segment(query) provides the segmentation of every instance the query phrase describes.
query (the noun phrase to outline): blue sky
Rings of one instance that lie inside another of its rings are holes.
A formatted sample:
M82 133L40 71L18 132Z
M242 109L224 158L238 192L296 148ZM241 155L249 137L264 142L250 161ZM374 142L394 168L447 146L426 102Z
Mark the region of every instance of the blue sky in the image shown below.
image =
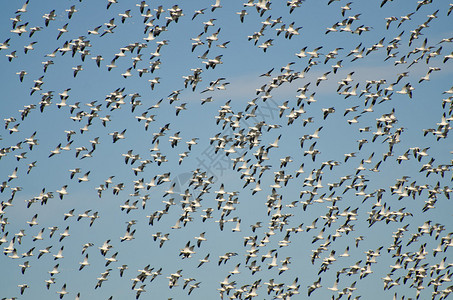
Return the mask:
M242 1L221 1L221 8L210 10L215 1L146 2L154 20L149 29L165 26L174 4L183 11L177 22L173 21L154 40L146 41L145 22L136 3L121 0L106 9L108 1L30 1L22 13L15 14L24 1L5 2L0 13L0 42L9 41L0 51L2 97L0 115L7 125L0 130L0 181L8 185L0 195L4 255L0 256L0 297L24 299L55 299L65 283L68 293L64 298L97 299L133 299L132 279L146 266L162 272L151 282L146 278L142 299L187 299L190 285L201 282L189 296L198 299L220 299L222 282L239 263L239 274L230 275L234 286L224 299L242 291L242 299L253 294L253 284L258 284L257 299L307 298L308 287L321 278L321 286L310 295L317 300L341 296L338 291L329 290L338 278L339 292L357 282L351 298L374 299L416 297L416 285L420 286L420 299L430 299L434 290L430 281L452 272L448 269L435 270L445 257L445 266L451 263L451 247L446 247L452 227L450 198L453 142L450 135L442 136L451 126L451 96L453 60L443 60L453 51L451 42L442 40L453 37L448 2L437 1L418 7L418 1L389 2L380 8L381 1L354 1L342 16L346 1L303 1L291 12L287 2L260 1L247 8ZM184 216L191 220L179 229L172 228L184 212L182 195L187 189L200 205ZM234 210L223 218L216 197L221 185L235 198ZM207 186L208 192L200 195L201 188L188 184L196 169L214 179ZM203 232L207 238L190 258L182 259L179 251ZM64 43L85 40L87 55L83 62L80 52L61 54ZM235 139L250 133L259 121L264 124L254 146L250 141L232 148ZM405 175L410 177L400 187L403 194L409 186L424 187L418 195L402 197L391 191ZM231 161L244 155L244 161L236 165L258 170L251 183L245 186L245 178ZM133 181L147 183L169 172L169 181L135 193ZM194 90L184 85L184 76L190 76L199 67L201 79ZM162 218L149 225L149 216L163 210L172 196L175 203ZM49 157L51 151L68 143L66 131L75 130L68 150ZM408 229L398 241L400 256L389 249L399 228ZM125 101L113 110L106 100L116 91ZM293 178L273 191L276 171ZM409 268L426 268L426 277L419 285ZM44 281L57 263L60 272L48 290ZM275 248L278 267L267 268L272 259L261 260L262 256ZM54 196L44 205L26 202L49 192ZM250 39L265 23L280 19L281 23L266 26L256 44ZM275 29L292 25L300 30L290 38ZM159 139L159 151L153 151L153 138L167 123L169 128ZM288 229L302 225L303 232L291 232L288 245L280 247ZM209 143L215 135L231 140L215 153L217 142ZM159 232L170 237L160 249L152 235ZM336 260L318 276L323 260L332 253ZM50 104L40 111L42 94L53 90ZM134 240L120 242L133 219ZM178 285L170 289L168 277L182 269ZM388 132L372 141L378 123L388 127ZM96 189L111 175L112 182L99 198ZM268 159L257 166L258 149L268 149ZM130 150L141 158L126 165L124 155ZM153 117L148 128L136 118L144 113ZM112 246L104 258L98 249L107 239ZM88 215L99 214L91 227L89 219L76 217L89 209ZM320 152L313 161L310 155L304 155L313 143ZM158 60L159 68L140 77L137 69L149 69ZM119 206L137 201L138 208L127 213ZM370 262L365 252L381 248L380 255ZM36 130L37 145L30 150L26 142ZM380 212L385 218L369 226L368 218ZM320 126L319 137L305 140L301 149L300 138L314 133ZM94 287L105 270L112 269L100 288ZM57 17L45 26L43 16L54 10ZM387 291L383 279L389 274L396 285ZM312 264L311 257L324 242L327 247ZM357 210L357 220L346 221L344 212ZM359 35L343 30L350 21L352 30L368 27ZM141 45L140 53L120 49L136 43ZM346 222L353 230L333 239ZM101 37L112 17L117 28ZM207 69L205 63L220 56L222 63ZM268 294L267 288L272 280L283 287ZM125 138L113 143L112 133L125 131ZM404 259L408 267L392 271L391 266ZM348 277L347 273L358 260L362 269ZM147 160L151 160L137 176L132 169ZM14 237L13 247L20 258L13 259L7 249ZM261 15L255 6L270 2L270 8ZM58 107L64 90L68 90L67 106ZM181 141L173 148L168 138L178 133ZM289 125L290 110L304 109ZM279 269L288 256L290 269L279 275ZM225 264L218 265L219 256L235 253ZM244 245L244 238L256 236L256 246ZM418 262L409 262L421 249L427 252ZM43 76L41 90L30 93L39 77ZM401 92L408 83L413 87L412 98ZM417 159L414 148L427 149L427 155ZM105 259L118 252L117 261L105 266ZM90 157L80 158L91 151L94 138L100 141ZM346 98L343 91L357 86L356 94ZM324 225L329 212L337 218L330 226ZM90 265L79 271L80 264L87 253ZM355 49L364 49L362 59L349 54ZM391 138L396 139L390 155L384 160ZM39 250L51 246L51 252L38 259ZM212 219L202 220L207 208L213 208ZM337 31L326 34L326 28L342 22ZM192 51L192 42L201 33L201 44ZM120 15L129 9L131 17L122 24ZM61 200L57 191L67 184L67 194ZM198 268L199 260L209 254L210 262ZM377 122L384 115L393 115L393 122ZM367 269L367 260L373 272L364 278L359 274ZM299 294L288 288L298 278ZM134 108L130 101L135 93L141 104ZM53 256L64 245L63 258L55 260ZM69 20L67 10L74 4L77 11ZM322 172L318 178L309 186L311 173ZM125 185L118 195L113 194L112 186ZM217 32L217 38L209 48L207 38ZM20 265L28 261L31 267L22 274ZM28 223L36 213L38 225L30 227ZM217 125L216 117L222 109L227 112ZM340 60L342 66L334 75L332 66ZM433 158L429 172L419 170ZM268 214L269 196L277 199ZM434 209L424 209L427 202L435 199ZM67 23L67 31L57 40L59 30ZM437 290L446 290L450 283L442 281ZM161 4L164 11L158 20L155 11ZM70 180L70 170L76 168L82 170ZM69 236L60 241L60 235L69 226ZM159 165L155 159L157 152L166 159ZM32 241L43 227L43 240ZM251 226L261 221L262 227L252 233ZM236 12L247 11L243 24ZM64 214L73 209L75 216L64 220ZM304 203L312 192L312 203L303 209ZM149 81L158 77L160 81L151 89ZM176 107L184 103L187 107L176 115ZM278 148L267 148L280 136ZM230 220L221 231L218 220ZM48 236L52 226L59 227L52 238ZM82 254L82 246L88 242L94 244ZM338 53L326 62L326 58L336 47ZM252 274L252 261L262 270ZM199 138L189 151L186 142ZM33 49L24 54L24 47L34 42ZM288 108L279 117L280 107L287 102ZM120 52L112 71L107 67ZM206 8L203 13L191 20L195 11ZM241 119L255 107L255 116ZM121 278L117 267L128 266ZM53 61L45 73L42 62ZM77 180L89 171L88 182ZM87 34L100 25L99 35ZM272 43L265 51L259 46L268 41ZM28 165L36 161L36 166L27 175ZM317 218L317 229L306 228ZM386 18L396 17L386 30ZM311 241L324 229L321 241ZM184 278L194 278L184 290ZM189 152L180 165L178 160L183 152ZM213 91L202 92L217 80ZM20 244L17 235L23 229L25 234ZM33 248L33 257L20 255ZM21 17L13 29L12 22L17 14ZM322 164L339 161L332 169ZM92 58L101 55L100 68ZM9 61L7 55L15 51L17 57ZM345 154L355 152L355 156L345 161ZM164 195L174 183L174 194ZM340 257L348 246L350 257ZM257 257L245 258L255 248ZM30 36L31 27L43 27ZM259 179L262 191L253 191ZM380 201L376 197L380 189L385 190ZM214 24L205 30L205 23L212 19ZM305 172L295 177L302 163ZM340 85L350 73L352 81ZM281 166L281 159L290 158L286 166ZM433 255L440 242L443 251ZM309 53L320 46L317 57ZM17 73L27 71L22 82ZM86 147L76 158L76 148ZM370 171L380 161L379 172ZM335 109L324 118L324 109ZM20 295L20 284L29 287ZM357 110L344 115L346 109L353 107ZM149 197L143 209L141 197ZM421 232L417 240L409 244L409 240ZM101 118L111 117L104 127ZM73 68L82 67L75 78ZM71 114L69 105L79 104ZM22 120L22 110L31 110ZM359 139L368 141L359 149ZM121 76L130 68L131 77ZM178 100L170 103L175 90ZM9 179L16 167L17 178ZM296 56L303 48L307 56ZM347 174L351 177L335 187ZM436 228L444 228L436 239ZM300 97L304 85L306 100ZM14 33L22 26L27 32ZM365 201L361 192L372 196ZM241 231L234 230L239 219ZM269 94L259 92L264 85ZM408 151L407 160L398 161ZM134 69L133 60L141 54ZM410 13L410 20L399 22ZM259 76L273 69L270 76ZM358 123L347 123L356 116ZM356 248L357 237L364 237ZM95 111L86 105L94 102ZM225 90L216 88L226 82ZM151 55L160 47L159 56ZM399 73L408 73L398 81ZM429 72L429 80L420 80ZM18 123L18 132L10 131ZM160 107L150 109L161 100ZM307 101L311 94L316 102ZM393 218L399 212L408 214ZM213 101L202 104L210 96ZM328 80L319 80L325 73Z

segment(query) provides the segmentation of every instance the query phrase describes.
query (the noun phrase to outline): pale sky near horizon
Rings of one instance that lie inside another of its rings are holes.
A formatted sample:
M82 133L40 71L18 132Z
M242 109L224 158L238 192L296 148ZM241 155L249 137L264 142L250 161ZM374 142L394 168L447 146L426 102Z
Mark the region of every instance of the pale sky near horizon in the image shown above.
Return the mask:
M390 1L381 6L381 1L250 1L219 1L222 7L211 9L217 1L144 1L152 16L144 22L139 2L120 0L107 8L109 1L31 1L20 11L25 1L5 1L0 12L0 76L1 84L0 118L6 124L0 128L0 242L4 255L0 255L0 299L58 299L64 284L68 293L62 299L106 299L135 299L139 286L146 285L138 299L229 299L236 294L236 299L307 299L311 287L319 278L321 286L310 293L311 299L359 299L417 298L417 286L420 299L439 299L451 289L451 235L453 229L451 204L453 145L451 134L453 83L452 5L444 1ZM158 273L133 286L134 280L146 266ZM185 259L180 254L188 242L195 252ZM107 241L112 247L104 257L98 249ZM45 26L45 16L55 10L56 17ZM196 238L204 231L206 240L198 248ZM227 201L217 201L223 185ZM119 207L136 202L136 209L124 210ZM178 270L182 270L174 288L170 284ZM219 257L232 253L227 262L219 264ZM205 186L190 184L197 175ZM117 253L116 260L106 266L106 259ZM209 261L198 268L201 259L209 254ZM212 209L212 218L203 219L207 209ZM87 254L89 265L78 270ZM120 16L130 9L130 17L122 21ZM50 253L37 257L45 247L50 247ZM45 281L53 277L55 282L47 289ZM64 47L81 46L65 54ZM125 162L127 152L138 157ZM200 44L192 49L195 38L200 35ZM64 258L53 259L61 248ZM247 13L242 23L239 14L243 9ZM81 169L71 180L71 169ZM151 215L162 215L149 225ZM59 274L49 274L57 263ZM134 238L121 241L128 231ZM171 138L182 138L172 147ZM60 199L61 190L66 186L67 193ZM64 214L73 210L73 216L66 219ZM118 268L127 265L122 277ZM172 197L176 205L165 206ZM413 87L411 98L404 91ZM102 56L99 68L94 58ZM316 229L306 227L316 220ZM82 254L84 244L93 244ZM340 256L348 247L350 256ZM239 263L238 274L230 274ZM147 40L150 29L156 36ZM159 247L165 233L169 238ZM319 150L312 160L311 150ZM258 221L263 226L252 231ZM272 250L271 258L261 258ZM124 138L114 139L125 130ZM36 214L36 225L29 225ZM59 227L50 238L52 227ZM68 18L72 5L76 11ZM30 265L22 274L22 265ZM113 17L115 26L107 25ZM276 254L276 267L271 263Z

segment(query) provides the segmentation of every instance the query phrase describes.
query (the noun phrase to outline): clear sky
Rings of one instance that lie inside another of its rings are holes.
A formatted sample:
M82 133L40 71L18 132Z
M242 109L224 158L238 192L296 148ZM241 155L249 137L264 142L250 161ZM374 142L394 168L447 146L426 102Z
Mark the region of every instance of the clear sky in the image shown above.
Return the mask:
M453 84L453 15L449 1L247 1L96 1L28 1L5 1L0 12L1 117L5 125L0 128L1 248L5 255L0 256L0 298L35 299L75 299L128 299L219 299L300 299L313 298L390 299L397 293L396 299L446 297L450 291L452 214L451 205L453 141L451 135ZM106 241L111 246L104 256L100 250ZM79 270L87 254L89 264ZM219 257L228 256L228 261L219 263ZM197 266L209 254L209 262ZM206 240L196 243L202 232ZM58 274L50 274L58 263ZM119 267L127 265L121 277ZM71 170L80 169L71 179ZM60 294L64 285L68 294Z

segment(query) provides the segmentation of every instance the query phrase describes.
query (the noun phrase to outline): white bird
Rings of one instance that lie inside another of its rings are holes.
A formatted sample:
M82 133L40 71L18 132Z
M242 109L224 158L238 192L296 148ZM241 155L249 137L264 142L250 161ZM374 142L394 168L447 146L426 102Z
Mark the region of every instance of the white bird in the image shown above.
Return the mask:
M61 290L56 292L58 295L59 293L59 298L61 299L67 294L68 294L67 290L66 289L66 283L62 286Z
M83 261L78 263L80 264L79 271L81 270L85 267L91 264L88 261L88 254L85 255L87 256L85 256Z
M128 68L124 73L120 74L125 78L132 76L131 72L132 68L131 66L130 68Z
M25 76L25 75L29 74L24 70L21 71L16 73L18 76L19 74L19 78L22 83L23 81L23 80Z
M60 233L60 237L59 241L61 242L64 238L70 236L69 231L69 227L68 225L63 233Z
M72 5L70 8L65 10L66 13L67 11L68 15L68 19L71 19L74 13L79 11L75 8L75 5Z
M220 0L216 0L215 4L211 5L211 11L213 12L216 10L214 9L221 8L223 7L220 5Z
M32 218L32 220L31 221L27 221L27 225L28 223L30 227L37 225L38 225L37 220L38 214L35 214Z
M58 29L59 33L57 37L57 41L62 35L62 34L68 32L67 27L69 23L66 23L63 27Z
M99 34L99 29L103 26L101 25L96 27L92 30L88 30L88 34L97 35Z
M120 16L122 18L121 21L123 24L127 18L131 18L132 16L130 14L130 10L127 10L123 13L118 14L118 16Z
M29 0L27 0L22 6L22 7L15 12L15 14L24 13L28 12L27 11L27 7L29 3Z
M87 171L89 172L85 173L83 177L78 178L78 182L80 183L81 182L85 182L89 181L88 176L89 175L91 171Z
M53 254L54 258L54 260L60 259L65 257L62 255L64 247L65 246L62 246L57 254Z
M63 196L68 194L66 188L67 190L68 185L64 185L61 189L56 191L58 193L61 200L63 199Z
M73 71L74 69L73 75L74 79L77 75L78 73L79 72L83 70L82 65L79 65L75 67L72 67Z
M43 240L43 237L42 236L44 232L44 228L42 228L36 236L33 236L33 241L39 240Z

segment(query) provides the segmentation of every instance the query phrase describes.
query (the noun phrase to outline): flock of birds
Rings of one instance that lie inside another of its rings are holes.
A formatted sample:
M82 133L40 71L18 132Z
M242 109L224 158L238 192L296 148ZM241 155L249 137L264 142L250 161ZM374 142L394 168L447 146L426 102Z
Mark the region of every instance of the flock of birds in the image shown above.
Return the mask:
M4 255L0 256L0 297L7 299L45 298L86 299L164 298L233 299L378 299L447 299L453 291L451 263L453 240L450 197L453 191L451 122L453 118L453 81L441 91L431 91L430 107L437 113L431 127L415 132L407 127L427 120L398 119L408 111L422 117L415 107L422 99L416 94L433 78L452 72L453 37L436 35L428 29L445 18L451 24L453 5L440 1L381 1L367 4L390 15L371 27L355 7L359 3L331 0L321 4L338 16L330 27L321 28L326 40L334 35L345 41L341 47L316 46L305 37L310 29L298 13L306 12L311 1L291 0L280 3L264 0L233 4L222 0L189 11L181 4L108 0L103 4L109 19L76 19L87 11L85 0L44 14L39 23L29 15L41 9L36 1L27 0L10 18L12 25L0 48L3 69L16 68L40 49L51 53L31 59L40 66L8 73L19 86L27 104L12 116L1 112L4 122L0 143L0 244ZM247 85L256 97L245 102L233 92L239 83L228 79L228 64L234 64L234 56L248 51L259 57L270 57L260 74L247 77ZM175 41L165 37L181 29L183 21L198 25L201 32L195 37L182 36L187 47L174 53L183 59L197 55L197 64L180 80L167 55ZM368 74L370 80L354 69L358 64L378 56L391 75ZM298 45L299 50L287 64L266 69L276 51L285 51L286 45ZM218 25L223 18L242 29L228 41L223 34L229 30ZM367 41L379 25L385 33L400 32L396 37L378 37L374 44ZM128 32L118 40L115 34L130 23L143 31ZM409 14L399 17L391 15L394 6L405 4ZM332 135L333 130L347 126L346 142ZM119 48L111 49L114 42L121 44L126 36L137 40ZM71 32L86 25L90 27L83 36L71 36ZM120 85L111 88L104 78L115 76ZM206 125L204 133L192 128L196 119ZM222 173L206 160L215 156ZM271 15L278 6L285 14L275 19ZM88 75L96 83L76 85ZM106 94L104 101L85 94ZM101 180L104 167L113 173ZM347 41L351 38L362 40L357 46ZM232 14L227 5L241 8ZM248 48L234 46L244 40ZM426 111L426 119L432 121L432 112ZM47 32L52 40L39 38ZM59 47L50 50L56 38ZM195 166L183 174L184 166ZM413 77L424 69L422 78ZM59 139L53 146L48 139ZM17 105L13 101L1 107Z

